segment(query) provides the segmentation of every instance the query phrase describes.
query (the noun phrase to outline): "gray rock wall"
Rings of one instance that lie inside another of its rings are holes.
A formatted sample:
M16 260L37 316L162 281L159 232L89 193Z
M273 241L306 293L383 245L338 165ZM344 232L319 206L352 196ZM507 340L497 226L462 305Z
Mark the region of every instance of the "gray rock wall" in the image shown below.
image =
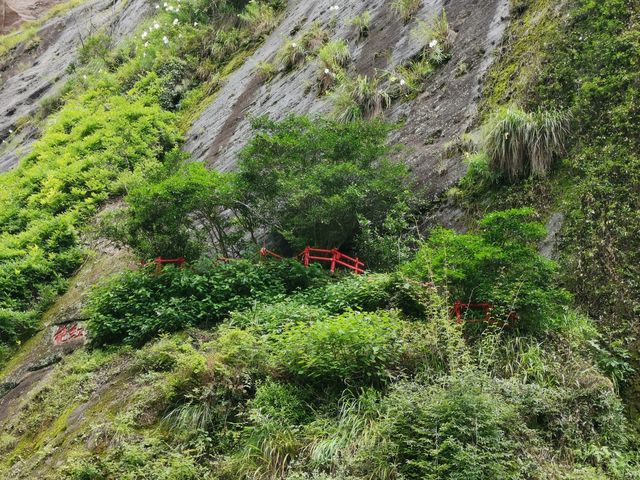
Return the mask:
M315 60L290 73L278 75L268 83L261 82L253 72L260 61L272 61L281 45L295 32L302 32L317 21L333 33L332 39L343 38L348 41L354 60L355 73L371 75L378 69L389 69L413 57L422 47L411 34L416 25L415 20L405 25L390 8L390 0L350 0L339 2L333 0L307 1L291 0L285 19L258 51L230 76L214 100L194 123L187 135L186 149L194 158L222 171L234 170L237 152L245 145L251 134L248 117L267 114L278 120L290 113L327 113L331 108L329 101L307 90L308 84L316 78L318 66ZM392 141L407 147L401 154L413 171L416 179L434 193L439 193L455 182L465 172L460 158L442 159L443 144L470 129L475 120L483 75L491 64L492 54L502 37L507 20L508 0L425 0L417 16L417 20L431 20L445 8L451 26L457 33L451 60L432 76L426 89L417 99L406 103L397 103L386 113L389 120L402 121L403 126L393 134ZM349 20L368 9L372 17L370 35L360 42ZM340 7L336 13L328 8L335 4ZM465 65L466 73L459 74L461 64Z
M112 36L116 43L131 33L153 6L147 0L89 0L64 14L46 21L39 30L37 36L40 43L27 42L16 47L7 57L0 60L0 141L4 141L0 146L0 172L13 168L21 156L27 153L38 135L37 131L26 129L15 135L16 123L21 119L34 114L43 99L61 87L67 78L66 69L73 61L81 44L81 40L103 29Z

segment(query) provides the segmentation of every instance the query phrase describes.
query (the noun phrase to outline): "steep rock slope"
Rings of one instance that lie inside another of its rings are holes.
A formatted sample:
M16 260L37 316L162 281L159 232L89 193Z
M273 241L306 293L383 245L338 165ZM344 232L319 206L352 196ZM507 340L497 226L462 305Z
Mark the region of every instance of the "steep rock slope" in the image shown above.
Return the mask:
M507 21L508 0L431 0L425 2L414 20L405 24L400 17L391 10L390 3L382 0L367 2L353 0L340 3L338 12L329 9L335 2L331 0L313 2L290 1L285 20L269 37L261 48L229 77L225 85L188 132L185 148L198 160L204 161L212 167L224 171L233 170L237 152L245 145L250 133L249 118L266 114L278 120L290 113L328 113L332 107L327 97L319 97L307 87L315 81L319 67L313 60L291 73L278 75L269 83L262 83L254 71L260 62L273 60L284 42L309 28L315 21L333 33L332 39L344 38L349 41L354 61L354 73L372 76L376 70L390 70L415 56L422 46L412 34L418 20L430 21L445 10L451 27L456 33L450 61L430 77L428 87L414 100L404 103L396 103L388 113L389 118L402 122L402 126L395 134L392 140L407 147L403 154L418 180L434 193L442 192L458 180L465 169L459 159L444 159L441 155L443 145L468 130L474 122L483 75L491 63L492 53L499 43ZM371 31L366 39L358 41L358 34L349 20L367 10L371 13Z
M33 115L39 107L42 99L56 92L64 83L67 77L66 70L73 61L84 40L96 32L106 31L116 43L131 33L152 6L143 0L90 0L61 15L48 20L38 29L37 36L30 41L23 42L14 47L4 58L0 58L0 96L3 100L0 108L0 172L10 169L16 165L20 157L26 153L39 134L33 127L22 129L16 133L16 128L20 121Z

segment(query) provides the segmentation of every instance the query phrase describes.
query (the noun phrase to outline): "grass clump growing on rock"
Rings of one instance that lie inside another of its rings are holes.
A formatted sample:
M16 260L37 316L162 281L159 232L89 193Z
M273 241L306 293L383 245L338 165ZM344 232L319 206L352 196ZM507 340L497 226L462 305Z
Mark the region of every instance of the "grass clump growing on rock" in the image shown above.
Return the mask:
M483 148L491 160L492 168L503 175L510 181L525 178L529 176L546 176L550 170L555 157L565 152L566 144L569 131L569 119L566 114L550 111L540 111L533 113L528 113L514 106L501 109L490 117L483 127Z
M369 10L365 10L364 12L357 16L352 19L350 23L357 29L358 33L358 37L361 39L365 38L369 35L371 20L371 14Z
M402 18L405 23L408 23L419 11L423 4L423 0L394 0L391 5L392 10Z
M333 114L337 120L344 122L349 122L363 118L368 119L374 118L379 116L387 109L391 106L391 97L381 84L380 80L376 77L371 78L365 75L359 75L354 79L346 79L333 94L334 111Z

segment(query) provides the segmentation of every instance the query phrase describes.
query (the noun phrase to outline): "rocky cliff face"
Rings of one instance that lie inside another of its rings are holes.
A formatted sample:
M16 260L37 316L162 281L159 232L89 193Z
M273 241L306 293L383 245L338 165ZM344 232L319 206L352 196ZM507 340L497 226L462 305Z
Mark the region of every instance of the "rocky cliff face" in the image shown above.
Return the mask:
M55 16L40 26L35 36L25 41L19 43L0 59L0 143L0 172L10 169L16 165L20 157L27 153L34 140L39 136L38 129L32 126L16 131L21 122L33 116L45 98L54 94L63 85L67 78L67 69L74 60L77 52L86 38L100 31L106 31L116 44L132 32L152 6L144 0L90 0L58 16Z
M215 99L195 122L187 134L186 150L197 160L205 161L211 167L225 171L234 169L235 155L250 136L249 118L266 114L278 120L290 113L326 113L332 108L326 97L320 98L308 88L317 76L319 66L312 61L292 73L280 74L268 83L261 82L254 73L259 62L272 61L283 42L317 22L336 38L347 38L352 49L354 73L371 76L378 70L393 69L416 55L422 46L411 37L416 22L406 24L391 10L390 2L382 0L364 2L356 0L341 2L337 11L329 9L335 2L331 0L312 1L291 1L284 21L269 37L261 48L231 75ZM459 158L442 158L443 145L472 128L480 95L483 75L491 63L493 51L500 42L508 16L508 0L426 0L416 17L420 20L430 21L445 10L451 27L456 33L451 60L432 77L428 86L415 100L395 104L388 113L388 118L402 124L391 140L406 147L402 154L412 169L417 180L433 193L442 192L460 178L464 168ZM361 14L366 10L370 11L372 29L365 39L359 41L356 29L345 20Z

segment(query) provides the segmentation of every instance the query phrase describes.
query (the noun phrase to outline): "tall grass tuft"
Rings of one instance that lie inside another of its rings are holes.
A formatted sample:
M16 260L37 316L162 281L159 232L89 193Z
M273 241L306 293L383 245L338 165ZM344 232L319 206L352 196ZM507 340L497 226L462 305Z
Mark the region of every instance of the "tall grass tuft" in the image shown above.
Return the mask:
M340 39L326 43L318 50L318 56L324 67L336 72L347 65L351 59L351 54L348 46L345 41Z
M510 181L514 181L531 176L545 176L549 171L555 157L563 153L570 130L570 117L565 113L554 111L541 111L528 113L514 106L498 110L492 115L483 127L482 141L484 149L491 161L492 169L504 176Z
M255 0L251 0L246 6L243 12L237 16L248 26L254 37L260 37L268 33L278 22L278 17L273 7L266 3L260 2Z
M342 83L334 95L334 115L338 121L351 121L358 118L364 118L368 119L377 117L385 110L391 106L391 98L387 91L383 89L380 85L379 79L366 76L358 75L357 79L350 79Z
M421 8L423 3L422 0L394 0L391 5L392 10L396 13L402 18L405 23L409 22Z

